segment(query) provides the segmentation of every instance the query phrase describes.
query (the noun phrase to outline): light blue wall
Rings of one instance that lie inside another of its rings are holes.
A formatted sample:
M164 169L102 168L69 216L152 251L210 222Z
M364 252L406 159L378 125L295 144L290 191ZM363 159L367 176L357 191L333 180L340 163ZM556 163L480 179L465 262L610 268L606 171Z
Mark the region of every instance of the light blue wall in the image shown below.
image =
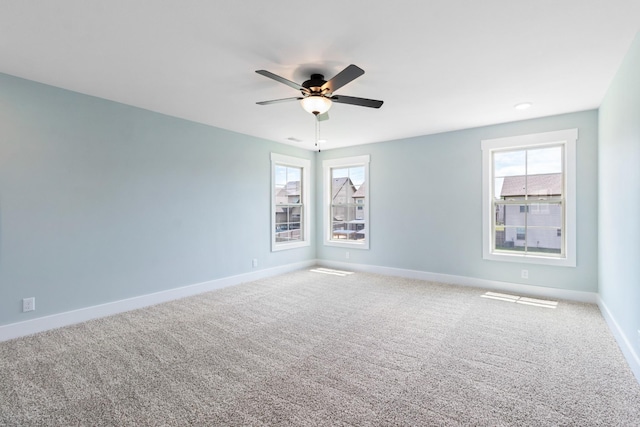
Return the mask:
M640 340L636 331L640 329L640 33L638 33L623 63L612 83L600 108L599 117L599 288L601 298L612 314L636 353L640 355Z
M319 154L317 165L317 218L322 219L321 200L322 160L341 157L370 154L370 250L349 249L350 259L345 258L346 249L323 246L322 241L322 230L317 228L318 258L344 262L382 266L500 281L592 292L597 290L597 111L587 111L538 119L327 151ZM577 146L577 215L577 267L556 267L482 260L482 183L481 140L566 129L578 127L579 139ZM521 279L521 269L529 270L529 279Z
M193 284L252 271L251 258L257 258L262 269L316 258L314 247L270 253L270 151L312 159L315 153L247 136L0 74L0 325ZM21 298L36 296L36 312L21 313Z

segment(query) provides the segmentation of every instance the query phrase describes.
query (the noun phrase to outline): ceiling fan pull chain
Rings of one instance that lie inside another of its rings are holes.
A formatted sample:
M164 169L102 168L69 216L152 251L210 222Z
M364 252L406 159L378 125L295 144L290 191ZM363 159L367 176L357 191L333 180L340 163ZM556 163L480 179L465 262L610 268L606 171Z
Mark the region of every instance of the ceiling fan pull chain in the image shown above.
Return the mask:
M315 147L319 148L318 149L318 152L320 152L319 144L320 134L320 124L316 114L315 116L314 114L315 128Z

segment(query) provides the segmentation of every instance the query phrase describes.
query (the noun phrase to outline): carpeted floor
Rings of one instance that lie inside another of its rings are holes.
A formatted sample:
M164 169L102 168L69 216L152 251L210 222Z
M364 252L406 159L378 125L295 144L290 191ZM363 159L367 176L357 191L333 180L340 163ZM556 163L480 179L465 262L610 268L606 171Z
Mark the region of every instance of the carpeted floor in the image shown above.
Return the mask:
M339 276L307 271L300 271L28 337L0 343L0 426L65 426L253 425L354 426L370 425L499 426L640 426L640 389L596 306L562 301L554 309L479 297L484 290L361 273Z

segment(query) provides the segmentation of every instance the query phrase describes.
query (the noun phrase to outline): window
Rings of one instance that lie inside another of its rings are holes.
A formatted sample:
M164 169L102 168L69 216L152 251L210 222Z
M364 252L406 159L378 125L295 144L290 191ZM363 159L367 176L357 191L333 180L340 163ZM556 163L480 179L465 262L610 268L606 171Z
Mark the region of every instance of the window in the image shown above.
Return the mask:
M575 199L576 191L575 168L575 149L578 129L567 130L482 141L483 161L483 257L487 259L569 266L576 266L575 233L576 228Z
M272 206L271 213L272 219L271 223L272 235L272 251L301 247L310 245L309 220L309 178L310 161L293 157L272 153L271 157L272 173Z
M324 225L325 245L369 249L369 155L323 161L324 177Z

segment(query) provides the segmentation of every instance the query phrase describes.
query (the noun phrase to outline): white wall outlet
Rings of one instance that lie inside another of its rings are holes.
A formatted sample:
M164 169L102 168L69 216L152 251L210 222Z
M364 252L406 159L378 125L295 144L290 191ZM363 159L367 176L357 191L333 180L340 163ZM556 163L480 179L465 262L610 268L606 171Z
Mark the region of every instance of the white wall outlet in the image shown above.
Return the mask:
M28 297L30 298L25 298L22 300L23 304L23 312L35 311L35 297Z
M345 255L346 259L349 259L350 258L350 254L349 251L346 251Z
M523 270L525 269L521 270L521 278L526 279L528 279L529 275L528 274L528 270Z
M259 259L255 258L253 259L252 260L252 267L254 268L258 267L258 260Z

